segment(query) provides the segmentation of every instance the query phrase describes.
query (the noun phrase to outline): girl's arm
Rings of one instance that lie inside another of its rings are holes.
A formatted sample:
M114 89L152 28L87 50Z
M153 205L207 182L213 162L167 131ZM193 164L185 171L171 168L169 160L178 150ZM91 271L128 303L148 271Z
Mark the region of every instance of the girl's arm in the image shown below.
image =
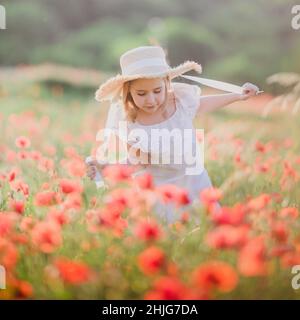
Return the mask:
M230 93L215 95L204 96L200 97L200 104L198 109L198 113L201 113L213 111L223 107L227 105L237 101L246 100L251 97L256 95L256 92L259 90L258 87L250 83L246 83L243 85L244 89L244 90L242 94Z

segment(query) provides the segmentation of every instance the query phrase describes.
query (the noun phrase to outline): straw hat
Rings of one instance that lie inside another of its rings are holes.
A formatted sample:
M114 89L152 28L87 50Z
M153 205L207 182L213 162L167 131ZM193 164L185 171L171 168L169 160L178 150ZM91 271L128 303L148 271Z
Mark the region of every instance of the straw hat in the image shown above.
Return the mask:
M193 61L186 61L178 66L173 68L169 66L166 60L166 56L164 50L158 46L142 46L130 50L124 53L120 58L120 64L122 73L115 76L109 79L99 87L95 94L95 99L100 102L106 100L119 100L123 85L127 81L134 80L140 78L152 78L169 76L170 80L178 76L191 70L195 70L196 72L201 73L202 69L201 65Z

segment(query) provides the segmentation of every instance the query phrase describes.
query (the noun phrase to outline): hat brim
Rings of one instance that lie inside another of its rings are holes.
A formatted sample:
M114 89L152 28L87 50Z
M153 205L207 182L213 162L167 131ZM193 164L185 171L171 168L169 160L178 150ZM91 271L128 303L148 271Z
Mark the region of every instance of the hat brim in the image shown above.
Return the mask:
M109 79L99 87L95 94L95 99L100 102L107 100L115 100L119 98L123 85L125 82L141 78L153 78L169 76L170 80L178 76L191 70L194 70L199 73L202 73L202 66L196 62L192 61L186 61L176 67L171 68L167 71L162 73L144 74L135 74L130 76L126 76L119 74Z

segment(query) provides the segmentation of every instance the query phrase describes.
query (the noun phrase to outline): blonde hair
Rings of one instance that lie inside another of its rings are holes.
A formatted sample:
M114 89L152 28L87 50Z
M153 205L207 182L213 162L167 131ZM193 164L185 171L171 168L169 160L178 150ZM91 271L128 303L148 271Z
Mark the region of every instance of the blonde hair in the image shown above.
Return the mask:
M123 84L122 93L122 101L126 116L126 120L133 122L136 120L138 112L138 108L135 104L133 100L132 96L130 92L130 85L134 80L130 81L128 81ZM165 86L166 90L166 94L164 104L166 103L167 99L168 92L170 89L171 81L168 75L164 79Z

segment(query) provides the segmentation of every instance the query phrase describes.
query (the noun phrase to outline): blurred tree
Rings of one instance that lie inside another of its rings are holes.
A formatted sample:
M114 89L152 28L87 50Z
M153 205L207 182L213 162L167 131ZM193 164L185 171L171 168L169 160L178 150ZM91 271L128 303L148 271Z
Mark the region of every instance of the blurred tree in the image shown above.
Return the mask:
M149 44L160 44L167 50L170 63L176 64L188 59L199 61L203 66L204 74L213 77L221 77L225 80L250 81L262 83L267 76L273 73L288 70L299 70L299 51L300 46L299 33L291 28L291 10L294 0L254 0L250 2L235 0L196 1L192 0L71 0L3 0L7 11L7 30L0 33L0 65L11 65L21 63L37 63L45 61L52 61L82 67L91 67L114 73L119 67L119 55L133 46Z
M40 44L53 42L56 33L59 33L61 29L60 20L54 15L53 15L42 6L34 1L18 2L5 3L7 19L7 30L1 33L0 60L0 64L12 64L29 62L31 58L32 50L40 45Z

